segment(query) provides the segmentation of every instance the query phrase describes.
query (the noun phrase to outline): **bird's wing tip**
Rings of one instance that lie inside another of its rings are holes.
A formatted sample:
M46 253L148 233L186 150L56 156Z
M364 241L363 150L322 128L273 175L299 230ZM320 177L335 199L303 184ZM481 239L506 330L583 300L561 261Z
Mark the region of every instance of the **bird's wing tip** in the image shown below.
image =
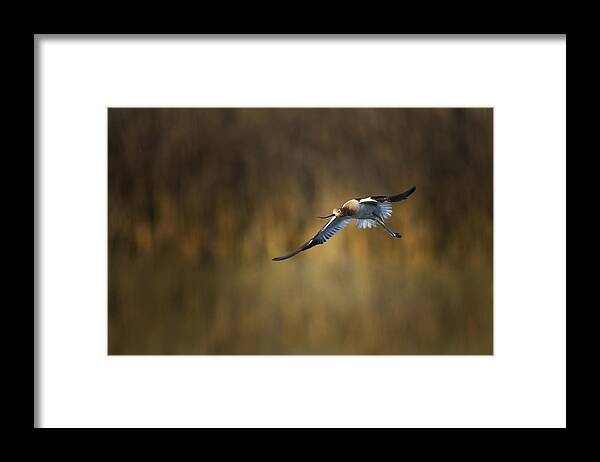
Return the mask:
M272 258L272 261L282 261L287 259L296 254L294 253L286 255L283 256L280 256Z

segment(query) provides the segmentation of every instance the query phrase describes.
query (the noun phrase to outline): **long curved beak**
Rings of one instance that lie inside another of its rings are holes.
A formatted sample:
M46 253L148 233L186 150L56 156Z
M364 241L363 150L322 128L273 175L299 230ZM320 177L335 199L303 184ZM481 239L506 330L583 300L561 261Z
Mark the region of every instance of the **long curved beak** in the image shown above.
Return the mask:
M327 216L320 216L317 218L326 219L330 218L334 216L334 214L331 214Z

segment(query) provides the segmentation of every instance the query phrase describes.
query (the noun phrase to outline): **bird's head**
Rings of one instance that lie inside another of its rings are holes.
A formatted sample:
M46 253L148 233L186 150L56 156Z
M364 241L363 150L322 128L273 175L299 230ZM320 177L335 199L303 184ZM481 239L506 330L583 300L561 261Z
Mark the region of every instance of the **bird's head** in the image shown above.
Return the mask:
M335 216L336 217L340 217L344 215L345 213L343 209L341 208L334 208L331 214L326 216L321 216L318 218L327 219L328 219Z

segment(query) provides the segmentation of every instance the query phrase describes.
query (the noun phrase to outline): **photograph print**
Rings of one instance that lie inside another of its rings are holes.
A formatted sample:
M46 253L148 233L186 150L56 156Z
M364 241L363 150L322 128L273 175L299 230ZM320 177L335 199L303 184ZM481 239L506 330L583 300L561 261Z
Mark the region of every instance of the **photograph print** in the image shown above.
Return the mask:
M108 355L493 355L493 108L115 108L108 108Z

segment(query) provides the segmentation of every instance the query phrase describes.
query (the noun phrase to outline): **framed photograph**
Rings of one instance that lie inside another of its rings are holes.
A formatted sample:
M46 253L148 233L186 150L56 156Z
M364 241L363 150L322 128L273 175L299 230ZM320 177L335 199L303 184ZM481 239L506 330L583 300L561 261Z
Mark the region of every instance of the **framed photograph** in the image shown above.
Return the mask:
M288 36L34 36L35 222L35 385L35 427L566 427L566 36Z

